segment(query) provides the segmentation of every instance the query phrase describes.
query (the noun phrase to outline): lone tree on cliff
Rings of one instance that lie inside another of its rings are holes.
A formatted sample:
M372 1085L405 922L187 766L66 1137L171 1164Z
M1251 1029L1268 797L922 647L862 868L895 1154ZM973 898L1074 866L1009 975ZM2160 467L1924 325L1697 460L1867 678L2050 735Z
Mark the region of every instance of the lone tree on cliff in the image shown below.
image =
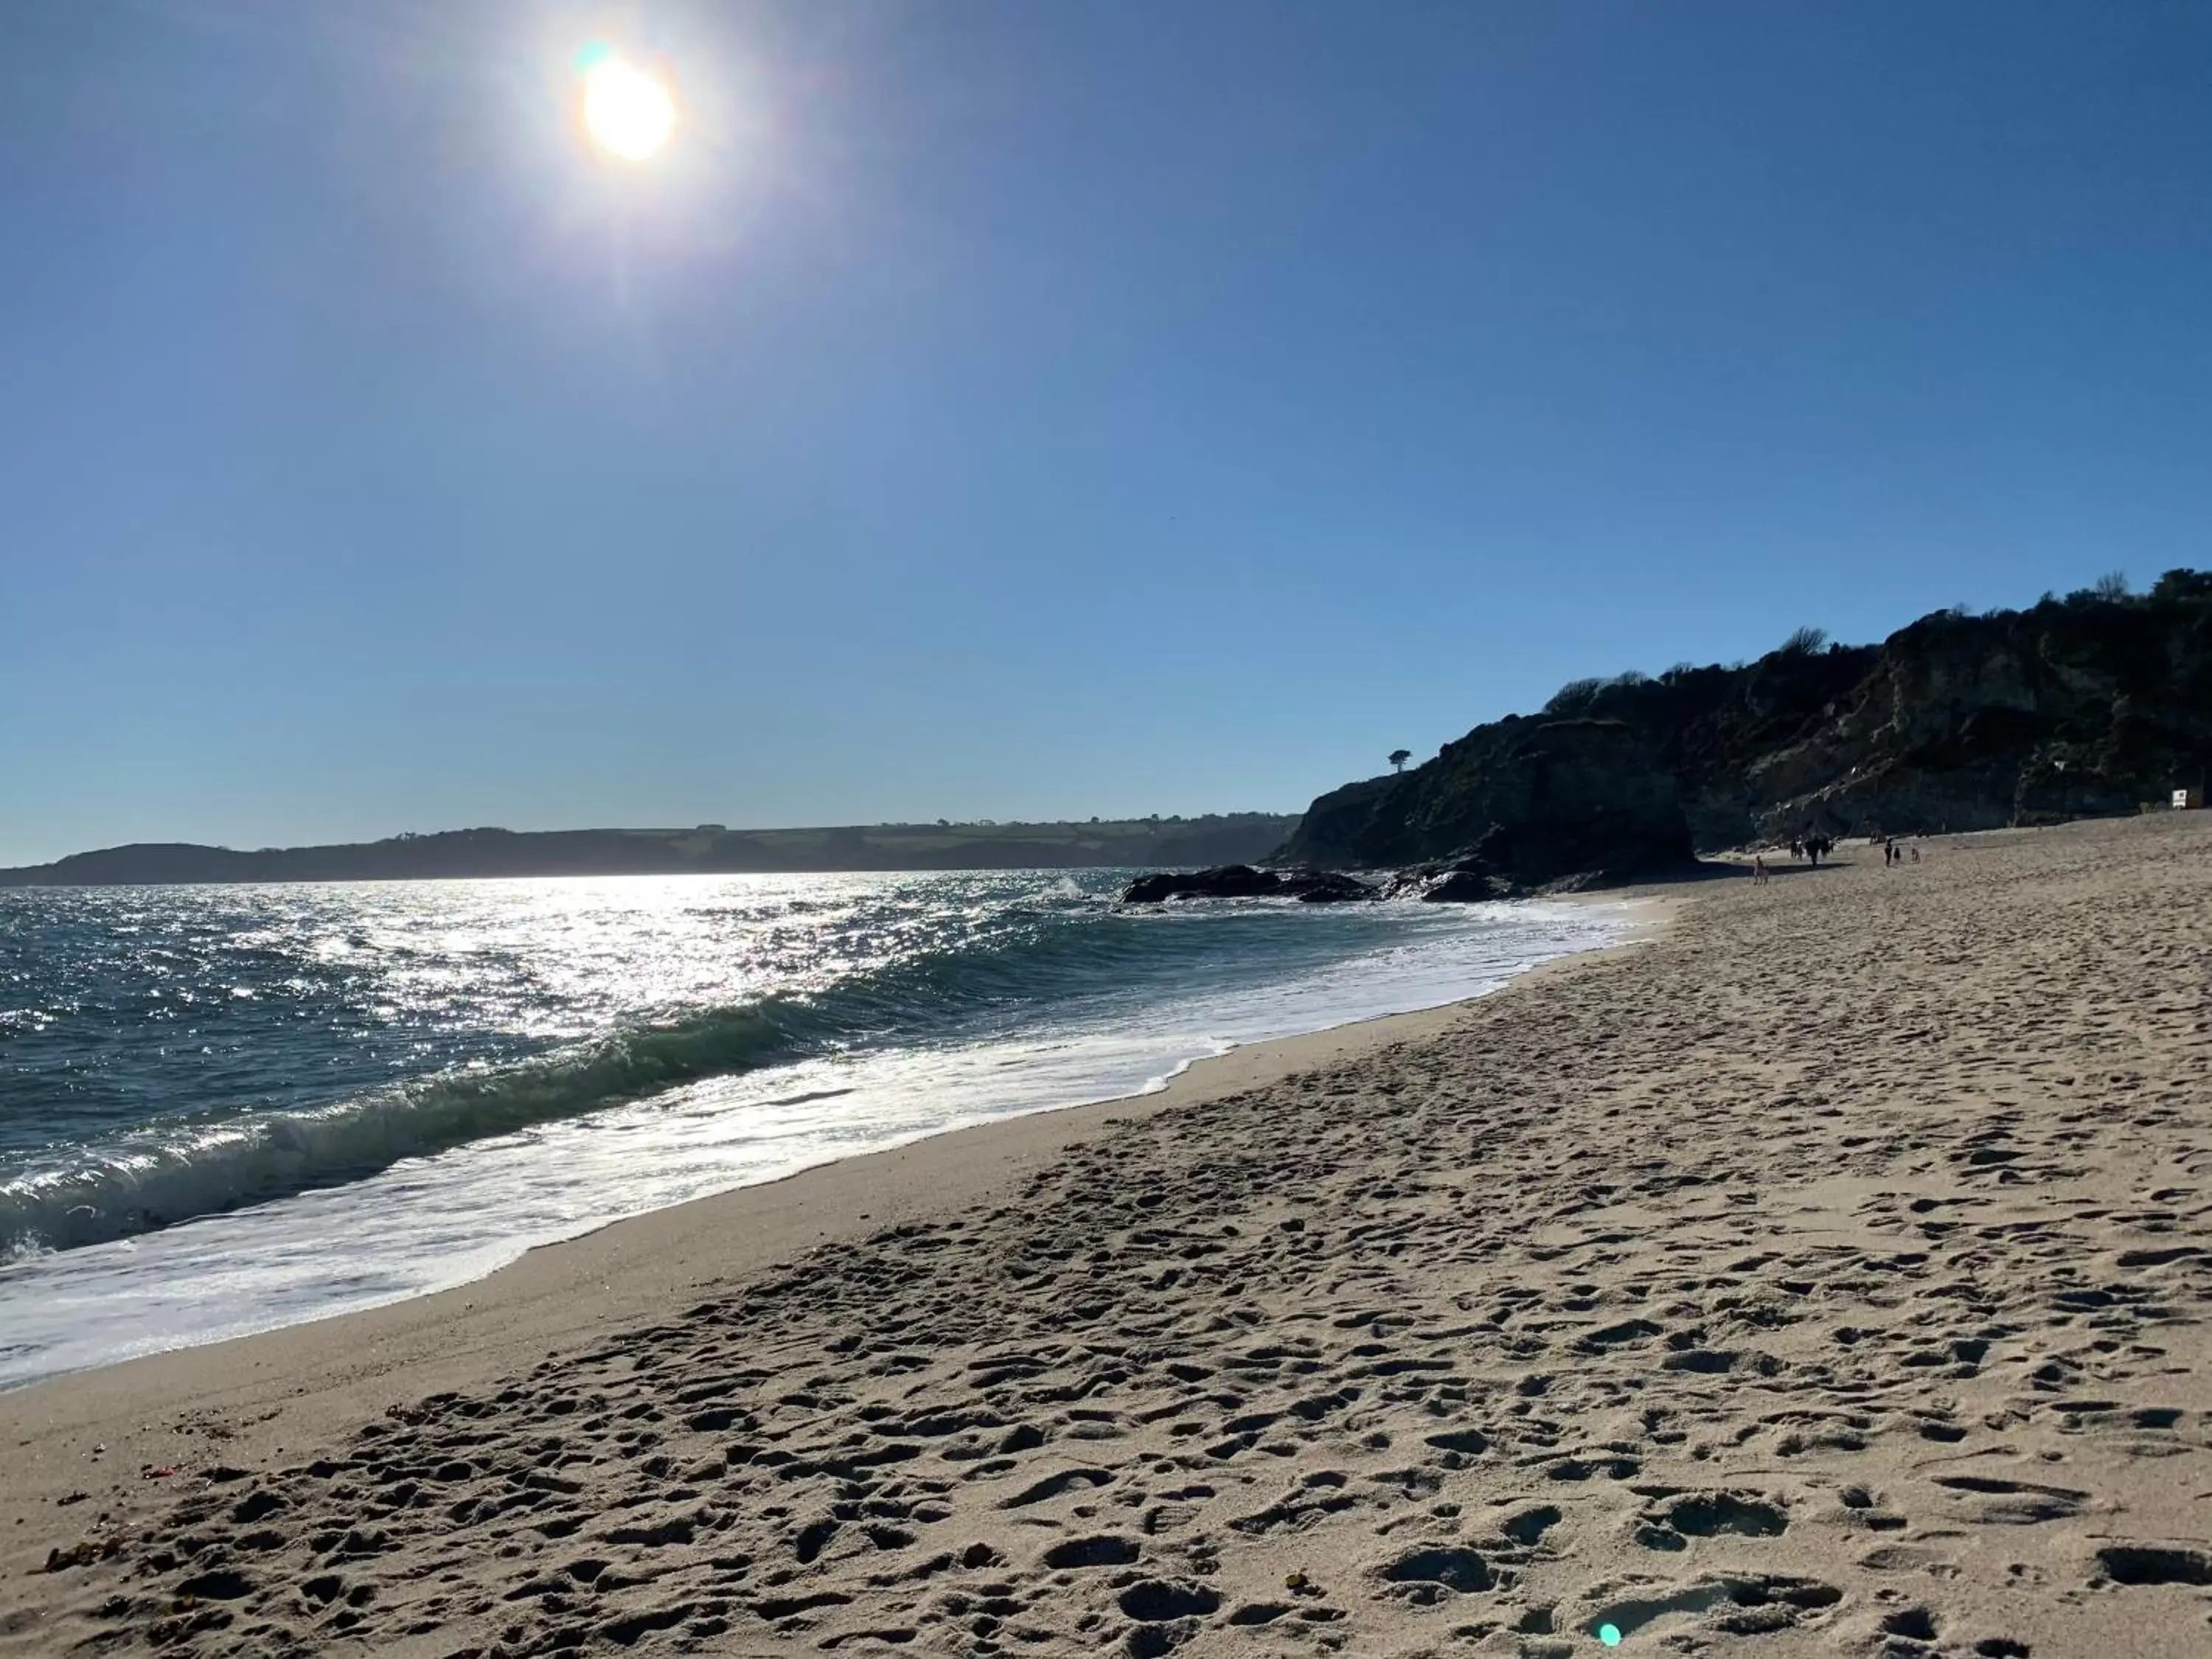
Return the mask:
M1411 750L1401 748L1393 751L1388 757L1389 763L1396 772L1402 773L1405 763L1411 757Z

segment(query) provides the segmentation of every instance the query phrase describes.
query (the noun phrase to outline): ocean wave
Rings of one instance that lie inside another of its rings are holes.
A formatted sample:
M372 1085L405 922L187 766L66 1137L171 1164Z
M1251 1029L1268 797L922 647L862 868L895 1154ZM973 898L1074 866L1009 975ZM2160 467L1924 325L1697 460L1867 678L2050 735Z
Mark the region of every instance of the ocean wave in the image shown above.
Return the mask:
M1133 968L1183 948L1170 931L1112 913L1073 926L1013 911L994 933L951 950L918 951L809 993L777 993L740 1006L704 1010L505 1064L465 1066L368 1091L328 1105L184 1122L172 1119L42 1159L0 1180L0 1261L113 1240L368 1176L398 1163L648 1097L689 1083L885 1043L946 1036L977 1021L1126 983Z
M799 1057L808 1023L803 1010L771 1000L667 1026L642 1029L507 1066L460 1068L311 1109L254 1114L214 1124L150 1127L16 1176L0 1188L0 1261L29 1249L66 1249L100 1243L372 1175L399 1162L640 1098L687 1082Z

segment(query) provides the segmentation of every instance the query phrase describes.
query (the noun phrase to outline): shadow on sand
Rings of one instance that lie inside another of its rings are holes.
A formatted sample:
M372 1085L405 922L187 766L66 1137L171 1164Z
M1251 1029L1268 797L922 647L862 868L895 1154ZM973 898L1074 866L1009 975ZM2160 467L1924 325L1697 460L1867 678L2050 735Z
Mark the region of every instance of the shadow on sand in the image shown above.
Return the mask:
M1638 878L1633 884L1638 887L1666 887L1716 881L1749 880L1754 873L1752 866L1723 860L1702 860L1693 866ZM1768 872L1772 878L1799 877L1826 872L1836 868L1851 866L1853 859L1825 858L1817 866L1808 861L1769 862Z

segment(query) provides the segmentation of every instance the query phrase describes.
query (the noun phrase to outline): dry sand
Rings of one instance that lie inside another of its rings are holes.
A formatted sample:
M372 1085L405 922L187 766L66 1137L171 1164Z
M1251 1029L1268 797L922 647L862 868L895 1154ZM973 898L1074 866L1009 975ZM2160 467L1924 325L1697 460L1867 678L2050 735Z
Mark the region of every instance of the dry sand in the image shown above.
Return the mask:
M1547 970L1486 1001L1232 1055L1166 1096L973 1131L615 1227L448 1295L0 1397L0 1652L270 1653L1595 1654L1607 1625L1626 1651L2076 1656L2212 1653L2212 1382L2205 1370L2212 1205L2212 814L1932 842L1917 866L1849 847L1841 867L1698 884L1656 944Z

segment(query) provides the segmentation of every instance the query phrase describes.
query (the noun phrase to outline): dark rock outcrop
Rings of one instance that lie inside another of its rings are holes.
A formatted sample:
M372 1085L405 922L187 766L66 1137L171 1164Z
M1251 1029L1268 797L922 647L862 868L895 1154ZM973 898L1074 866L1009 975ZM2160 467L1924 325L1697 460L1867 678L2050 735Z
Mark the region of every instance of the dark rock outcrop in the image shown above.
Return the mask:
M1419 863L1414 886L1438 896L1489 896L1590 873L1602 878L1647 871L1687 853L1670 825L1678 813L1692 845L1710 849L1819 831L1832 836L1975 830L2130 812L2212 780L2212 573L2176 570L2142 596L2091 589L2013 612L1935 612L1873 647L1832 647L1809 632L1753 662L1575 683L1534 719L1515 716L1476 728L1419 769L1349 785L1317 799L1277 859L1365 867Z
M1474 902L1513 896L1510 880L1482 868L1479 864L1462 863L1447 868L1421 885L1418 896L1425 902Z
M1426 862L1401 870L1384 886L1385 897L1413 898L1430 902L1479 902L1519 896L1525 890L1479 852L1461 858Z
M1374 901L1382 896L1371 884L1341 872L1322 871L1294 871L1285 872L1280 893L1309 903Z
M1414 866L1393 889L1443 900L1487 898L1556 886L1624 880L1691 862L1691 836L1675 781L1640 734L1619 720L1510 718L1470 732L1420 769L1351 786L1316 800L1281 854L1287 859L1367 867Z
M1246 866L1230 866L1194 872L1171 872L1146 875L1131 883L1121 896L1122 903L1139 904L1158 903L1177 898L1285 897L1316 903L1373 900L1380 896L1376 889L1354 878L1332 872L1304 870L1265 870Z

